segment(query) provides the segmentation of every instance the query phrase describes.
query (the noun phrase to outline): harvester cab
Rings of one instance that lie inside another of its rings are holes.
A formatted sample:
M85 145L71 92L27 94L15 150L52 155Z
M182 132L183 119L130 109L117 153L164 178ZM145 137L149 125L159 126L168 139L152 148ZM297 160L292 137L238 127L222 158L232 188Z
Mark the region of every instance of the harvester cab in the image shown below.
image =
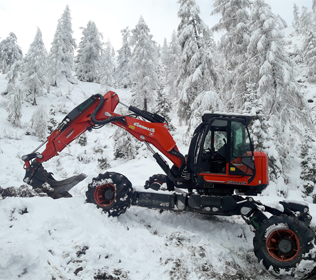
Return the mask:
M197 178L198 182L197 187L202 189L206 189L211 193L213 188L217 194L231 194L236 190L243 194L252 195L256 195L261 192L268 184L268 157L262 152L255 152L251 140L247 126L251 120L251 116L247 115L240 115L232 114L218 113L216 114L204 114L202 118L202 122L195 131L190 146L188 156L188 169L192 174L192 178Z

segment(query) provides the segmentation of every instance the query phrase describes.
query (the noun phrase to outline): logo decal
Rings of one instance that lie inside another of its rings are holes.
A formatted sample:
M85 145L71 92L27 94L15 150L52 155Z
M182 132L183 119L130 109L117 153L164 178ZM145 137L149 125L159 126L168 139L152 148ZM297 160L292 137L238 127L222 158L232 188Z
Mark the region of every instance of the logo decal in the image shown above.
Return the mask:
M228 180L227 183L228 184L245 185L247 185L246 181L240 182Z
M150 136L151 134L152 136L155 131L155 129L153 128L149 128L142 125L138 123L134 123L134 126L141 128L150 132Z

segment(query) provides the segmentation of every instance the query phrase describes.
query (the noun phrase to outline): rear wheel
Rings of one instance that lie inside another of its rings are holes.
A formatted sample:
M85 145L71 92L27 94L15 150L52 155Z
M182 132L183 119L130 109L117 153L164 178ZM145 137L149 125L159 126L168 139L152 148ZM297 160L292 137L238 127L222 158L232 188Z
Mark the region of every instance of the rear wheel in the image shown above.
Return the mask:
M93 178L92 182L88 185L88 189L86 193L86 202L95 204L110 216L118 216L121 214L125 213L126 209L130 207L132 198L132 191L133 191L131 182L127 178L121 174L113 172L107 172L103 174L99 174L96 178Z
M307 253L313 246L310 242L314 239L313 231L304 223L295 217L284 215L273 216L269 219L265 220L262 224L256 231L253 241L255 254L260 261L262 260L264 266L268 269L271 265L276 272L279 269L288 269L297 265L302 260L303 254Z

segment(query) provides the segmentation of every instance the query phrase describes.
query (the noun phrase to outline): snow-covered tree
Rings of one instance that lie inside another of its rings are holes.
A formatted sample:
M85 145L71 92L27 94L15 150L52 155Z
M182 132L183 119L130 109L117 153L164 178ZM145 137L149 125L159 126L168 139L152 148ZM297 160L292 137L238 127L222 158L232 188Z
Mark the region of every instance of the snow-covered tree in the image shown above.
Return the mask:
M8 115L7 120L13 124L14 126L19 127L21 124L21 119L22 115L21 110L22 103L24 96L23 86L20 79L21 79L21 67L22 61L18 60L10 67L10 71L6 74L6 79L8 79L7 94L9 101L6 108Z
M170 101L163 92L163 87L161 87L157 92L157 98L156 105L155 109L156 113L164 117L167 122L168 122L170 131L175 129L171 123L170 113L172 112L172 106Z
M275 16L271 11L270 6L266 4L263 0L254 0L250 23L252 34L249 45L247 49L247 60L238 67L237 77L234 86L235 94L232 101L234 107L234 111L238 111L253 108L257 108L249 112L255 116L255 121L252 129L258 134L258 139L264 135L264 145L260 145L268 155L270 160L270 179L276 181L286 179L285 170L290 170L290 156L287 151L294 148L300 136L297 134L298 126L313 129L310 118L304 99L297 86L293 72L294 63L286 54L283 48L284 43L283 38L277 26ZM249 97L253 100L256 100L257 104L253 103L247 104ZM248 95L250 90L255 96ZM281 194L285 190L279 190Z
M132 135L121 128L117 128L114 134L115 136L114 148L113 146L114 154L114 158L117 159L121 158L129 160L133 159L136 157L138 148L139 148L135 138Z
M109 87L113 86L115 81L114 76L114 64L112 58L112 51L113 47L109 41L105 44L105 47L102 53L100 65L99 74L99 78L101 85L102 90L105 92L109 91Z
M73 68L74 49L78 47L77 46L75 42L75 40L72 35L73 34L72 27L70 10L68 5L67 5L62 15L61 20L62 37L63 41L63 58L62 60L64 68L63 70L66 77L71 79L72 75L71 72Z
M47 52L44 45L42 38L42 33L38 27L35 38L30 47L28 52L24 58L23 65L23 85L27 93L28 100L32 100L32 104L36 106L36 97L42 94L43 90L47 88L48 84L47 71Z
M10 95L10 94L14 92L14 88L16 84L17 83L21 80L22 68L22 60L18 60L10 67L10 71L7 72L6 78L8 81L6 93L9 97Z
M83 29L83 36L79 45L78 53L76 59L76 73L77 77L80 81L89 82L99 82L99 73L98 73L100 62L102 49L102 45L101 40L102 36L98 29L93 21L89 21L86 28Z
M47 120L48 122L47 108L43 105L41 105L35 110L30 121L29 126L27 129L28 133L30 133L30 134L38 137L40 141L45 141L46 137L47 129Z
M191 106L197 95L204 91L207 91L216 86L218 78L215 68L214 57L210 45L210 33L209 29L202 20L199 15L200 9L194 0L178 0L180 7L178 12L178 16L180 19L180 23L178 27L178 38L181 49L181 61L177 83L180 93L178 113L180 121L187 123L192 113Z
M301 146L301 151L300 155L301 161L300 167L301 165L301 173L300 178L303 180L302 185L304 189L305 194L308 195L314 194L315 196L316 174L316 148L314 143L314 139L310 136L306 134L303 142Z
M302 8L302 13L300 19L300 31L304 33L310 32L309 31L312 27L313 29L313 13L308 11L308 8L304 6Z
M70 10L67 4L65 11L64 11L62 16L59 20L50 51L48 59L48 72L51 86L56 86L58 82L62 77L66 77L70 81L72 81L72 74L74 49L76 48L76 44L74 39L72 37L72 29L70 13Z
M267 115L279 115L282 120L286 121L290 115L293 118L304 118L301 110L305 108L302 97L297 88L294 76L293 69L294 63L286 54L283 48L283 37L276 25L275 15L271 11L270 6L266 4L263 0L255 0L253 6L250 25L252 29L252 34L247 51L247 60L239 67L235 87L235 94L233 102L237 110L242 107L245 102L244 95L247 90L247 83L255 83L259 94L258 97L262 99Z
M233 69L241 63L245 58L246 51L249 41L250 33L248 29L249 16L248 12L250 5L250 0L215 0L213 5L214 9L211 14L213 15L217 14L221 14L221 18L219 22L211 30L218 31L225 31L225 32L221 39L219 48L223 51L226 61L228 69Z
M308 67L308 71L307 73L308 77L308 81L312 83L316 83L316 32L313 27L306 35L304 41L303 48L304 59Z
M61 23L59 20L58 24L54 37L48 58L48 74L50 85L55 86L57 86L59 80L64 76L63 53L63 39L62 34Z
M167 76L166 85L168 86L167 91L169 97L170 95L170 98L174 99L178 97L178 90L176 86L176 81L178 76L179 66L180 68L181 51L180 44L179 46L177 35L175 31L173 31L169 45L167 56L168 58L168 62L166 68L166 72Z
M133 98L136 105L142 109L147 110L150 105L153 105L155 98L154 96L155 94L154 90L158 88L158 81L156 71L157 65L157 61L156 52L150 31L142 16L141 16L137 25L132 31L132 35L131 42L134 47L133 53L133 57L131 62L132 68L132 80L134 84L134 89L135 93Z
M131 84L131 68L130 63L132 55L129 41L130 39L130 32L128 27L120 31L122 32L123 39L122 46L118 52L118 56L117 60L118 64L115 73L115 78L119 87L123 87L126 88L130 86Z
M278 14L277 15L277 20L279 29L283 29L288 27L288 26L285 20Z
M298 32L300 31L300 19L299 10L298 6L294 3L293 8L293 14L294 18L292 24L293 28Z
M10 69L11 65L13 65L16 61L21 60L23 56L21 48L17 45L17 38L15 34L11 32L8 37L0 42L0 71L4 74L6 74Z

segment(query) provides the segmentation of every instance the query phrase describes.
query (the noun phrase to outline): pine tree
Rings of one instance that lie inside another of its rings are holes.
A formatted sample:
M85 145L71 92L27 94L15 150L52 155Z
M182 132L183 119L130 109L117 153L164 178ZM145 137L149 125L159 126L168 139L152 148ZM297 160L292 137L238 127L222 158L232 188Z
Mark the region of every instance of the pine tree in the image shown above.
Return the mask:
M76 73L77 77L80 81L89 82L99 82L99 73L98 73L100 62L102 49L102 45L101 40L102 36L98 29L93 21L89 21L86 28L83 29L83 36L79 45L78 53L76 59Z
M58 82L64 75L65 70L64 72L63 55L64 57L63 50L63 38L62 34L61 21L59 21L58 24L54 37L48 58L48 76L50 81L50 85L55 86L57 86Z
M306 34L304 41L303 48L304 59L308 67L308 71L307 73L308 77L308 81L312 83L316 83L316 31L314 31L314 28L310 28L312 29Z
M197 95L202 92L216 86L218 78L216 71L214 68L214 59L212 51L210 48L210 31L199 16L200 10L194 0L178 0L180 7L178 12L178 16L181 20L178 29L178 38L181 49L181 62L177 82L180 92L178 115L181 123L183 121L187 123L192 114L191 105L194 101Z
M307 127L313 129L303 96L299 91L296 83L293 71L294 63L286 54L283 48L284 42L281 34L276 24L275 15L272 14L270 7L262 0L254 0L250 23L252 35L247 51L247 59L238 69L237 77L234 86L235 93L232 103L234 106L234 111L247 108L259 108L251 112L255 117L255 121L252 128L257 139L263 138L263 144L258 143L269 156L270 175L270 179L276 182L278 180L287 180L284 170L290 170L291 157L287 151L294 148L299 138L297 126ZM251 96L248 91L257 94L250 99L259 101L257 105L252 102L247 105L247 100ZM283 189L278 189L280 194L287 191Z
M220 49L222 49L225 56L226 61L228 69L234 69L245 59L246 49L249 43L250 31L249 33L248 27L249 17L248 10L250 7L250 0L215 0L213 5L214 9L210 15L220 14L222 16L218 24L217 23L211 30L218 31L225 31L225 33L222 37L220 43Z
M246 85L250 82L255 84L268 116L272 115L276 115L280 117L282 121L286 121L289 117L308 121L301 112L305 109L303 100L296 84L293 71L294 63L286 54L283 48L283 39L282 35L276 26L276 22L275 17L270 8L263 0L255 0L251 17L252 34L247 51L247 60L239 67L237 75L236 83L234 88L236 93L233 101L236 110L242 107L245 101L244 94L247 90Z
M16 83L20 82L21 78L22 70L22 60L18 60L10 67L10 71L7 72L6 78L8 81L6 93L9 96L15 91L14 88L16 84Z
M5 74L9 71L11 66L17 61L22 59L22 57L23 57L21 48L17 45L17 38L15 34L11 32L8 37L0 42L0 72L1 70L3 74Z
M288 26L285 20L278 14L277 15L277 20L279 29L283 29L288 27Z
M111 43L108 41L105 45L101 58L99 73L100 77L99 78L101 85L101 87L105 93L106 92L110 89L108 88L114 86L115 80L113 75L114 71L114 64L112 58L112 48L113 50Z
M138 148L138 144L135 139L131 134L120 128L117 128L114 134L116 139L115 140L113 149L114 151L114 158L117 159L121 159L119 158L130 160L135 158L136 157Z
M313 193L315 194L316 176L316 160L315 162L316 154L316 148L313 142L313 138L308 135L305 135L303 142L301 146L301 150L300 154L301 162L300 167L301 165L301 173L300 178L303 180L302 185L304 189L305 195L309 195Z
M302 13L300 19L299 18L300 24L300 32L306 33L313 28L313 16L312 12L309 12L307 7L303 6L302 9Z
M163 87L161 87L157 92L157 99L156 104L157 104L155 108L156 109L156 113L164 117L168 124L170 130L175 130L174 126L171 123L171 121L170 114L172 110L172 106L170 101L165 95L163 92Z
M23 72L24 70L22 81L23 79L23 86L27 93L29 100L32 100L32 104L36 106L36 97L39 96L48 85L47 70L47 52L44 45L42 38L42 33L38 27L35 38L30 47L28 52L24 58L23 65Z
M8 115L7 120L12 123L13 126L19 127L21 126L22 110L22 103L24 95L23 92L23 88L21 84L21 82L17 82L17 83L13 85L11 93L9 97L9 101L6 108Z
M61 20L62 37L63 43L63 59L62 57L64 75L69 79L73 78L72 77L72 73L74 56L74 51L77 47L75 40L72 35L73 31L72 32L72 27L70 11L69 6L67 5L62 15Z
M122 46L120 50L118 52L118 65L115 72L115 78L117 82L119 87L123 87L126 88L131 86L131 68L130 63L132 55L129 41L130 39L130 32L128 27L124 28L126 29L121 30L121 31L123 38Z
M177 36L175 31L173 31L167 54L168 60L166 71L167 76L166 85L168 86L167 91L170 98L174 99L178 97L178 90L176 84L176 80L178 76L179 66L180 68L181 50L180 45L179 45Z
M8 102L6 110L7 110L8 114L7 120L13 124L14 126L19 127L21 124L21 116L22 118L21 108L24 95L23 92L23 88L21 82L21 71L22 61L18 60L10 67L10 71L6 74L6 79L8 79L7 91L7 95L5 95L9 97L9 102Z
M155 51L154 43L150 34L150 30L144 21L143 17L140 17L139 21L135 28L132 31L132 45L134 45L133 56L131 64L133 70L132 79L134 84L135 82L134 88L135 94L133 99L135 104L142 109L147 110L150 105L153 105L155 99L154 96L154 90L158 88L158 81L156 72L157 64L156 49Z
M45 106L41 105L35 110L30 121L30 122L29 126L27 130L30 134L38 137L40 141L45 141L46 137L47 129L47 122L48 118L47 111Z
M298 32L300 31L300 19L299 10L298 6L294 3L293 8L293 14L294 18L292 24L293 28Z

